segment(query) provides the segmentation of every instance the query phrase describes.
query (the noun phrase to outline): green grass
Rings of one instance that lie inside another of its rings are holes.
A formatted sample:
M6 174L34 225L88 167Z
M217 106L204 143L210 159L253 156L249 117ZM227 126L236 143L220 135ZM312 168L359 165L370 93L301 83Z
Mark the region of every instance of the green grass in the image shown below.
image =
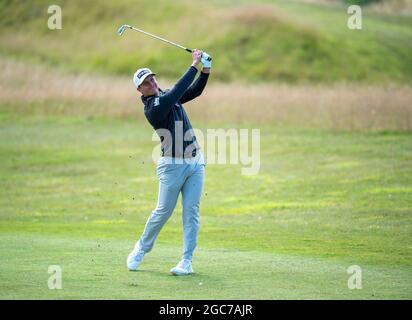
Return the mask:
M320 259L250 251L244 252L233 249L198 249L194 275L184 278L173 277L167 272L171 266L175 265L180 247L161 244L145 259L139 272L125 272L124 259L128 252L129 242L120 240L110 240L72 238L41 236L2 235L0 249L8 258L0 266L2 281L0 299L31 299L35 298L50 299L222 299L386 299L411 299L411 285L404 279L410 279L410 269L406 267L391 268L372 265L363 265L362 290L349 290L347 286L348 277L347 270L348 265ZM48 290L48 265L57 265L62 266L62 290Z
M178 260L181 254L181 204L161 233L152 253L148 254L139 272L128 272L125 267L125 259L143 229L145 221L156 203L157 187L155 168L150 156L155 143L151 141L152 130L146 122L120 119L49 116L23 116L1 111L0 116L0 220L0 286L1 298L55 298L218 299L390 299L410 299L412 295L412 244L411 240L412 146L411 133L381 132L353 132L261 126L261 170L258 175L249 177L240 175L240 165L208 165L204 192L201 205L202 222L198 248L194 261L195 275L182 279L168 275L168 271ZM346 268L356 264L363 269L363 290L348 290ZM48 265L60 265L63 269L63 290L47 290ZM211 128L215 124L193 123L195 127ZM238 127L234 122L226 127Z
M412 20L405 16L377 14L364 9L363 14L363 29L359 31L349 30L346 25L348 16L345 4L329 6L303 4L298 1L257 1L251 5L248 1L216 0L205 3L187 0L171 3L165 0L156 1L156 6L149 0L122 0L114 2L100 1L54 1L63 8L63 30L50 31L47 27L47 9L49 2L42 0L33 4L29 2L0 1L0 55L11 56L37 63L43 63L73 71L112 74L132 74L138 66L147 65L163 76L174 78L180 75L180 70L187 66L189 59L184 52L140 34L127 33L121 39L115 32L121 24L128 23L187 46L204 49L213 55L214 79L226 81L234 80L250 82L273 81L300 83L353 81L371 83L410 83L412 79L412 59L410 54L412 39Z

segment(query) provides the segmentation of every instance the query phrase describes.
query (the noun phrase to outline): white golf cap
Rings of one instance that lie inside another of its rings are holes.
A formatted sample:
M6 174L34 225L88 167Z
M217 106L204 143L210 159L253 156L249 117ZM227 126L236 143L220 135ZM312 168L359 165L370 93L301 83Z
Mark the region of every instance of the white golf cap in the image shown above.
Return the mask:
M147 76L152 75L156 75L148 68L140 68L135 72L133 77L133 81L136 87L136 88L141 85Z

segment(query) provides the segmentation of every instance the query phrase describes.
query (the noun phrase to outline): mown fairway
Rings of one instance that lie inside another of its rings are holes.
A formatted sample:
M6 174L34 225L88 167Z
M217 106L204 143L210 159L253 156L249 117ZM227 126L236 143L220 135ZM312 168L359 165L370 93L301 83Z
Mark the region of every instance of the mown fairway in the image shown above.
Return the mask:
M185 278L177 278L168 274L168 270L179 260L181 253L181 209L180 204L159 237L153 252L147 255L139 272L127 272L124 260L143 229L145 221L156 203L157 183L151 153L155 142L151 142L151 129L145 122L122 119L46 116L24 116L2 111L0 126L1 185L0 192L1 221L0 230L0 299L32 298L199 299L328 299L408 299L412 298L411 183L412 138L408 133L383 132L357 133L311 129L304 130L266 126L261 126L261 170L258 176L241 176L240 165L209 165L201 209L202 222L199 245L194 262L195 275ZM49 265L60 265L63 270L63 290L49 290L47 286ZM347 268L352 265L359 265L363 271L362 290L349 290ZM257 128L252 123L241 128Z

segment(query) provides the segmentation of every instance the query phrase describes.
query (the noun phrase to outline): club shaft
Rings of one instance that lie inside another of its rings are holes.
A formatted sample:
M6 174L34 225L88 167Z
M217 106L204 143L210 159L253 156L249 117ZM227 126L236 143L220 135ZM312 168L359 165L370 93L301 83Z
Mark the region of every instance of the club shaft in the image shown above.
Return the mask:
M130 26L130 29L137 31L152 37L154 38L170 44L185 50L189 52L192 52L192 50L188 48L182 46L166 39L160 37L152 34L143 30L139 29L135 27Z

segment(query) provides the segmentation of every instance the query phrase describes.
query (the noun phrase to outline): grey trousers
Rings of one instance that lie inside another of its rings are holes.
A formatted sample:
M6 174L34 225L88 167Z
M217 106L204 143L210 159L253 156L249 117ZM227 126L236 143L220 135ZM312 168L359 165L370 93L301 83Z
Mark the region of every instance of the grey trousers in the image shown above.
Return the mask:
M183 230L183 255L182 259L192 260L193 254L197 244L198 235L200 224L200 215L199 211L201 194L203 189L205 170L205 163L203 155L200 151L194 158L188 159L180 159L176 162L176 158L166 157L162 157L158 160L157 167L157 174L159 181L158 203L155 209L148 218L144 231L138 242L140 249L147 253L151 250L160 231L171 215L175 208L180 191L182 195L182 206L183 210L182 214Z

